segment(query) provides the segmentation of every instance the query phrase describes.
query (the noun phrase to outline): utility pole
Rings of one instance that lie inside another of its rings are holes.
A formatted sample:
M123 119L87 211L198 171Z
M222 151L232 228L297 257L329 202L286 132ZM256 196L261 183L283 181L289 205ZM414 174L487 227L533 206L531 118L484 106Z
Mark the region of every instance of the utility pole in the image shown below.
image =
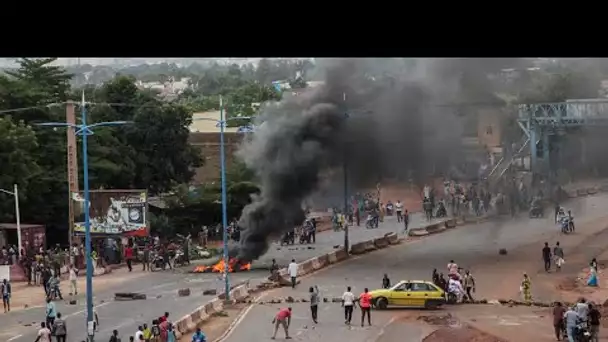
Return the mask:
M348 253L350 249L349 246L349 223L347 219L348 211L348 190L347 167L347 162L348 156L346 152L346 147L344 151L343 171L344 191L344 216L345 220L344 235L344 247L346 252ZM343 101L346 109L346 93L343 93ZM345 110L345 120L347 120L349 116Z
M71 248L73 244L74 226L74 215L75 217L74 209L73 194L78 193L79 189L78 174L77 145L74 126L76 124L75 119L75 106L73 102L69 101L66 106L66 110L67 138L67 170L69 190L68 196L69 212L68 222L69 226L69 236L70 254L71 252Z

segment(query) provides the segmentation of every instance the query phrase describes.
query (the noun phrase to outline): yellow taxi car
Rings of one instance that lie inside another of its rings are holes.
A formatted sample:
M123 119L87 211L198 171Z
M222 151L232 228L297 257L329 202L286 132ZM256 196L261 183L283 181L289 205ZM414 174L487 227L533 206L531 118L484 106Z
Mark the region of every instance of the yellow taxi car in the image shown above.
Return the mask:
M418 280L402 280L391 288L369 291L372 296L372 305L378 309L385 309L389 306L399 306L406 307L434 309L442 305L446 302L444 291L431 282Z

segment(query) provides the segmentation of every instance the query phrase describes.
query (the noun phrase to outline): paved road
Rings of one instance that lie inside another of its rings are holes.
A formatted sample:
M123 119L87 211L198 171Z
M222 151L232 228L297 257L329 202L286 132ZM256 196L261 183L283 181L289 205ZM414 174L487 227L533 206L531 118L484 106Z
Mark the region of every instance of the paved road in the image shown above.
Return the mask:
M101 341L107 340L113 329L118 329L122 332L134 333L138 325L151 322L153 318L160 316L166 311L170 312L173 319L178 319L194 310L214 296L202 296L202 291L206 289L223 289L223 283L216 275L206 274L189 274L178 271L174 272L158 272L133 279L127 279L120 286L96 292L94 300L100 321L100 331L97 335ZM4 315L0 320L0 340L5 341L12 338L15 342L35 340L35 329L44 318L44 310L40 308L32 308ZM80 341L85 335L85 323L86 317L84 301L81 296L77 305L71 306L61 302L57 302L57 308L67 320L70 335L74 338L68 341ZM148 299L143 301L113 301L113 294L118 291L123 292L138 292L147 294ZM234 283L253 278L265 278L267 272L254 271L252 272L234 274L232 279ZM193 291L189 297L177 297L177 289L188 287Z
M402 279L429 279L433 268L444 270L450 259L474 271L495 263L500 258L514 258L518 255L498 256L498 248L505 248L512 251L517 247L533 243L538 243L538 268L541 269L540 250L543 241L554 241L558 230L551 218L541 219L521 218L500 222L496 221L461 227L447 232L354 258L305 278L296 289L282 288L267 293L267 298L292 296L296 298L307 298L307 289L313 285L318 285L323 297L340 297L346 286L350 284L357 295L365 287L372 289L380 287L383 272L389 274L394 283ZM378 340L380 335L385 336L381 341L387 341L387 334L402 337L398 341L420 341L423 333L419 327L409 326L393 322L399 310L372 313L374 326L370 328L349 330L342 321L342 313L339 304L322 303L320 309L320 323L313 329L306 304L293 303L295 317L292 327L295 340L308 341L334 341L365 342ZM254 305L241 323L224 342L238 342L246 340L263 340L269 338L271 331L270 321L281 305L265 305ZM608 200L608 194L576 200L568 204L577 220L577 234L589 233L604 228L596 224L586 224L608 215L605 210ZM495 272L476 274L479 284L476 293L482 296L501 286L501 282L514 282L506 285L518 289L519 272L516 278L507 280L499 267ZM570 236L560 236L561 241L567 254ZM534 279L535 270L528 270Z
M177 272L158 272L125 281L118 286L114 286L94 293L96 309L100 318L101 329L97 335L103 340L115 329L127 334L135 332L138 325L146 323L168 311L175 320L191 312L211 298L211 296L202 296L202 290L212 288L223 289L223 284L215 274L185 274L185 269ZM261 260L255 262L256 265L268 264L274 257L280 265L287 265L292 258L301 261L333 250L333 246L343 244L343 232L326 231L318 234L314 249L299 246L281 247L276 243ZM36 328L44 318L44 308L35 307L4 315L0 320L0 340L14 339L10 342L33 341ZM85 333L85 310L84 301L81 295L78 305L72 306L57 302L58 309L67 319L71 336L82 338ZM350 240L354 243L392 231L399 231L403 227L390 217L387 222L381 224L378 229L368 230L363 227L351 228ZM115 292L139 292L147 294L149 299L145 301L127 302L114 302L113 297ZM253 283L266 279L267 271L252 271L252 272L232 274L232 284L250 279ZM192 296L179 298L176 294L177 290L186 287L192 288ZM412 226L419 226L423 217L415 213L411 218Z
M278 243L273 243L267 253L254 263L254 265L261 266L269 266L274 257L278 264L286 266L290 263L291 259L295 258L297 262L306 260L313 257L331 252L334 246L344 244L344 232L325 231L317 234L317 240L315 244L299 246L282 246ZM388 232L397 232L402 233L404 226L396 222L396 216L385 217L385 222L381 223L377 229L365 229L363 221L360 227L354 226L349 228L349 239L351 244L380 236ZM419 213L414 213L410 215L410 228L416 228L428 224L423 215Z

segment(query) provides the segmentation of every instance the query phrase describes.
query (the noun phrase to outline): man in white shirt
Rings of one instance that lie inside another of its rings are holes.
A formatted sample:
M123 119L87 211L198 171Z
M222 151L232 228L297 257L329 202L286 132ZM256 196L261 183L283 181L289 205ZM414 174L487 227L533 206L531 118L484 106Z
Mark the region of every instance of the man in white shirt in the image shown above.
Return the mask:
M74 268L72 264L69 269L69 282L70 280L71 289L70 294L76 295L78 294L77 281L77 275L75 267Z
M404 220L402 215L404 206L402 205L404 204L399 201L401 200L398 200L395 205L395 208L397 216L398 223Z
M350 325L352 318L353 308L355 300L355 295L351 292L351 288L352 287L348 286L346 292L343 293L342 298L342 305L344 308L345 320L345 324L346 324Z
M46 323L42 321L41 325L41 329L39 329L35 342L51 342L51 331L46 327Z
M134 336L135 341L138 341L143 340L143 330L142 326L138 326L138 329Z
M288 272L291 278L292 288L296 289L295 288L296 284L296 280L298 272L298 266L294 259L293 258L291 262L288 266Z

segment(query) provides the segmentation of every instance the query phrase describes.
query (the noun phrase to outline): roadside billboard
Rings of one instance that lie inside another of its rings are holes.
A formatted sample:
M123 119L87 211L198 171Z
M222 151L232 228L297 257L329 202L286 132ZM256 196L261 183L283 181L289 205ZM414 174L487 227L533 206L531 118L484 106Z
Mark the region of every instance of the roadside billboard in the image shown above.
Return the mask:
M96 235L147 236L149 231L148 221L147 190L95 190L90 192L90 201L89 210L91 234ZM75 210L74 229L74 235L83 235L85 231L84 216L84 212L85 204L84 195L81 191L80 193L73 193L72 198Z

